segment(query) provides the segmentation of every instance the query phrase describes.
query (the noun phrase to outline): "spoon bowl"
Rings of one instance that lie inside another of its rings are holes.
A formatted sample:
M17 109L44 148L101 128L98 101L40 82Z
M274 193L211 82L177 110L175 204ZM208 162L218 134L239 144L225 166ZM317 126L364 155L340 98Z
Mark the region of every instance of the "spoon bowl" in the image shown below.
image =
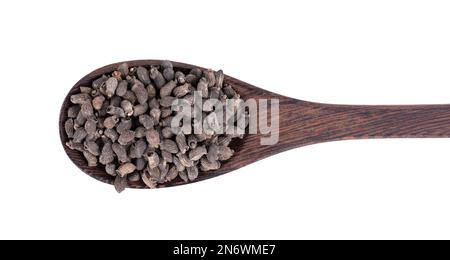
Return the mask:
M258 100L263 99L277 99L279 103L279 127L278 131L279 139L278 143L271 145L262 145L260 139L265 136L260 133L248 134L242 139L236 139L229 145L236 153L217 170L206 172L200 172L198 178L191 182L187 183L178 178L170 182L158 185L158 187L166 187L192 183L225 174L272 155L291 149L316 143L341 140L369 138L433 138L450 137L450 105L426 105L392 106L335 105L318 103L299 100L276 94L257 87L226 75L223 81L231 84L243 100L252 99ZM90 167L80 152L68 148L65 144L68 140L64 130L64 123L67 118L67 111L70 105L70 96L78 92L80 86L89 85L100 76L113 72L122 62L108 65L98 69L81 78L70 90L63 102L60 112L59 121L60 138L64 149L71 160L86 174L98 180L113 185L114 178L106 173L102 166ZM162 60L135 60L133 61L126 61L130 67L139 66L147 67L161 64ZM205 68L178 62L172 62L175 69L180 70L186 73L194 68ZM129 188L148 188L141 180L127 183Z
M88 166L86 161L82 154L78 151L70 149L64 144L70 140L65 133L64 128L64 123L67 119L67 111L71 104L70 100L70 96L79 92L79 86L90 86L92 81L105 74L111 73L123 62L119 62L102 67L90 73L79 80L70 90L64 100L60 111L59 122L60 139L64 149L68 156L76 166L88 175L100 181L110 184L114 183L114 177L105 173L104 166L100 165L94 167ZM200 172L198 178L193 181L187 183L178 178L170 182L158 185L158 188L165 187L174 186L191 183L215 177L239 168L245 165L243 161L240 163L232 158L239 157L243 158L241 151L243 147L250 147L256 139L246 136L242 139L233 139L229 146L236 152L229 161L223 162L221 168L217 170L205 172ZM254 98L260 98L264 96L271 96L275 97L277 95L258 88L229 76L225 75L224 82L230 83L243 99ZM147 67L154 65L160 65L162 60L135 60L133 61L126 61L130 67L142 66ZM174 69L179 70L187 74L193 68L205 69L201 67L183 63L176 62L172 62ZM128 180L128 188L148 188L141 180L133 182Z

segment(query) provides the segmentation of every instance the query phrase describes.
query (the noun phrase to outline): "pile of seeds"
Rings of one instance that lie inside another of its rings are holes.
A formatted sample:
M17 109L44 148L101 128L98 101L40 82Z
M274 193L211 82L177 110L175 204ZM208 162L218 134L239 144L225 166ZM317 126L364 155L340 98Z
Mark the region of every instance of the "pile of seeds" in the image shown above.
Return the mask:
M193 69L187 74L175 70L170 61L163 61L160 66L142 67L130 67L125 63L118 66L116 70L109 75L104 75L92 82L91 86L81 86L78 94L71 95L70 100L73 105L68 108L65 129L68 138L67 147L82 152L89 166L96 167L103 164L106 173L115 177L114 185L118 192L123 191L129 182L137 182L141 180L150 188L154 188L161 184L180 178L186 182L195 180L201 172L219 169L222 161L227 161L233 154L233 150L228 146L233 138L243 136L238 134L216 134L214 130L196 134L192 133L187 135L182 131L175 135L171 127L172 120L179 112L173 111L171 106L174 99L181 98L194 107L194 91L199 91L203 99L213 98L223 102L230 99L241 100L239 96L231 86L223 82L224 76L222 71ZM211 110L202 112L205 121Z

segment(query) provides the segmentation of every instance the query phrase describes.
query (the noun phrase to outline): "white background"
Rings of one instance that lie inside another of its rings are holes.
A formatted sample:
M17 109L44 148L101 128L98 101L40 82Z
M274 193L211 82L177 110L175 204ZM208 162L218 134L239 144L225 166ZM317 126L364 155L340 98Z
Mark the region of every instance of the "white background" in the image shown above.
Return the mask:
M296 98L313 101L345 104L424 104L450 103L450 2L444 1L158 1L18 1L0 2L0 69L1 73L0 100L1 117L0 130L0 238L75 239L421 239L450 238L450 139L347 141L321 144L292 150L258 162L227 175L195 184L160 190L127 190L119 196L111 186L95 181L81 172L66 156L59 141L58 118L60 106L66 94L76 81L94 69L118 61L137 59L169 59L224 70L227 74L271 91Z

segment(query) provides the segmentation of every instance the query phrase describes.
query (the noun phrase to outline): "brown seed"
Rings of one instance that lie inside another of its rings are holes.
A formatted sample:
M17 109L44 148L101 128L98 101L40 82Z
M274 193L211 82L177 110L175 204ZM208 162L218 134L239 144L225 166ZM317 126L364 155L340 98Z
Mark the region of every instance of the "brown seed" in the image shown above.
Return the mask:
M150 77L154 82L156 87L159 89L165 84L165 80L163 76L156 67L151 67L150 72Z
M83 154L87 162L89 167L93 167L97 166L97 163L98 161L96 156L92 154L88 151L83 151Z
M200 92L202 97L205 98L209 97L208 96L208 82L206 78L202 77L199 81L197 85L197 91L199 91Z
M132 102L131 102L128 100L122 100L120 104L121 107L124 111L127 116L131 116L133 113L133 106Z
M131 159L135 159L137 158L136 153L136 147L134 145L130 145L132 146L129 146L129 150L128 155Z
M163 127L171 127L171 123L173 119L173 117L171 116L167 117L166 117L161 120L163 121L160 121L160 125Z
M133 142L135 137L134 131L130 130L124 130L120 135L118 139L119 144L123 145L127 145Z
M170 96L173 90L176 86L176 82L172 80L169 80L160 90L160 97Z
M85 141L94 141L94 142L99 138L102 136L102 130L99 130L97 131L93 134L88 134L85 139Z
M155 122L159 122L160 120L161 114L161 110L158 108L153 108L149 111L151 112L149 113L152 118L153 118Z
M76 130L75 131L73 135L72 139L74 143L81 143L87 135L87 133L84 128L81 127Z
M97 129L102 131L101 133L102 135L105 129L104 124L104 122L105 118L103 117L98 117L94 119L97 123Z
M145 85L150 84L150 80L149 73L147 69L141 66L139 66L136 71L137 76L142 83L147 84Z
M215 170L219 169L221 165L219 161L214 161L212 162L205 158L202 158L200 161L200 170L202 171L206 171Z
M188 158L186 154L184 154L178 153L177 156L181 164L185 167L192 167L194 165L193 161L192 161Z
M117 107L110 105L109 107L108 105L107 111L106 109L107 114L112 115L116 115L118 117L125 117L125 113L123 109L121 107Z
M92 96L90 97L95 97L99 95L103 95L104 94L100 91L96 89L92 89L92 90L89 94Z
M197 146L196 148L192 149L189 153L189 158L190 160L195 161L199 160L203 155L207 154L207 150L206 150L205 146Z
M126 77L129 73L129 67L127 63L123 63L119 65L117 69L121 74L122 76Z
M115 163L110 163L106 165L105 164L105 169L106 173L112 176L116 176L117 175L116 171L116 167Z
M147 128L145 129L149 129L153 128L153 127L155 123L153 119L150 115L144 114L139 116L139 121L143 127Z
M73 105L75 106L71 106L68 108L67 115L70 118L76 118L81 108L79 105Z
M122 164L118 167L117 171L116 171L119 176L123 177L135 171L136 167L133 163L128 162L123 164Z
M116 107L120 107L120 102L122 101L121 97L117 96L113 96L110 100L109 105L112 106Z
M146 185L147 187L152 188L156 188L157 186L157 181L151 178L150 177L148 172L146 171L145 171L141 174L141 178Z
M119 135L115 129L105 129L104 134L107 137L113 142L114 142L118 139Z
M229 85L227 85L222 89L224 93L227 97L231 99L231 98L235 98L238 97L236 91Z
M203 73L201 69L197 68L193 68L193 70L192 68L189 74L195 75L198 79L199 78L201 77Z
M114 153L112 149L112 145L110 142L106 142L103 147L99 158L99 162L104 165L108 164L114 161Z
M130 160L130 159L127 154L127 151L125 147L117 143L113 143L115 144L112 144L112 148L118 159L120 163L129 162Z
M116 89L116 95L121 97L125 95L127 91L128 87L128 82L125 80L121 80L118 84L117 88Z
M154 98L156 95L156 91L155 87L151 84L149 84L146 89L147 89L147 91L149 98Z
M172 163L173 161L173 155L169 152L165 151L161 151L161 156L163 160L169 163Z
M172 68L173 70L173 65L169 60L165 60L161 62L161 67L164 69L168 68Z
M183 171L185 170L185 166L183 165L178 157L174 156L173 159L173 163L177 169L177 171Z
M139 104L143 104L146 103L149 97L147 90L141 82L137 80L135 80L135 82L133 85L131 89L134 93L136 97Z
M136 158L141 158L144 154L147 149L147 143L144 139L140 139L133 144L135 150L135 154Z
M193 149L197 147L198 140L196 136L194 135L189 135L187 138L187 143L190 148Z
M159 156L156 152L151 152L147 154L147 157L148 165L150 168L154 168L158 166L160 161Z
M173 110L172 112L171 108L164 108L160 110L161 112L160 118L166 118L170 116L171 115L172 115Z
M81 86L80 87L80 91L81 93L85 93L89 94L91 93L93 89L91 87Z
M151 168L147 167L147 170L149 174L150 178L158 182L160 179L161 175L159 167L157 167Z
M228 160L233 155L234 151L230 148L226 146L218 146L218 159L221 161Z
M92 101L92 105L94 109L99 110L101 109L105 100L105 97L102 95L98 95L100 96L96 96Z
M144 103L144 104L135 105L133 108L133 116L136 117L137 117L147 112L148 107L148 103Z
M152 129L149 129L146 133L146 139L149 144L150 147L154 147L155 148L159 147L160 143L160 138L159 134L156 130Z
M178 152L178 147L176 143L172 140L168 139L164 139L160 144L161 150L164 150L174 154Z
M199 134L195 135L197 139L198 142L203 142L212 138L212 134L202 133L203 134Z
M105 82L104 93L105 93L107 97L111 98L115 93L116 89L118 85L118 80L116 78L112 77L111 77Z
M122 78L122 76L121 72L116 70L117 71L113 71L112 76L113 77L117 79L119 82Z
M228 146L232 139L232 137L228 135L224 136L222 136L218 138L218 145L227 146Z
M137 98L135 94L131 90L127 90L125 94L123 95L123 99L127 100L131 102L131 104L134 104L136 102Z
M99 119L107 116L107 112L106 112L108 105L109 107L110 102L107 100L106 99L102 106L100 110L98 111L98 115L96 115L100 118Z
M94 135L96 133L97 129L97 124L98 122L96 120L92 119L88 119L85 123L85 127L84 127L88 135Z
M86 93L82 93L73 95L70 97L70 101L74 104L83 104L91 101L90 95Z
M184 102L186 102L190 105L193 105L194 103L194 95L190 94L187 95L183 97ZM190 92L195 91L195 89L191 90L190 91ZM190 84L187 86L192 87Z
M108 117L104 120L103 124L105 128L110 129L115 127L119 120L116 115Z
M169 165L168 165L165 163L161 163L158 167L160 172L160 176L158 180L158 183L164 183L166 181L166 177L168 173L169 169Z
M118 175L117 175L114 181L114 185L115 189L118 193L120 193L125 190L125 189L127 185L127 178L122 177Z
M197 83L199 78L196 76L192 74L189 74L185 76L185 81L186 83L195 84Z
M211 144L208 148L207 158L210 162L214 162L218 160L219 159L218 155L219 151L218 146L215 144Z
M80 112L83 116L85 118L92 118L94 115L93 107L91 102L86 102L81 105L81 109Z
M221 95L220 90L218 88L214 87L213 87L209 89L209 98L212 99L220 99Z
M221 70L217 70L219 71L215 72L215 79L216 83L215 86L220 89L221 88L222 88L224 77L223 71Z
M212 135L215 133L219 133L222 129L223 122L221 122L220 123L218 114L214 112L211 112L204 120L204 132L210 135ZM206 124L206 128L205 126Z
M75 143L71 140L67 142L66 141L66 145L69 149L74 150L76 150L82 152L84 151L84 145L81 143Z
M178 146L179 150L182 154L186 153L186 152L189 148L189 147L186 142L186 138L184 134L182 133L178 133L176 137L176 142Z
M123 133L124 131L129 130L132 128L132 120L130 119L122 119L119 124L116 125L116 130L119 135Z
M191 181L195 180L198 176L198 170L197 166L192 166L194 167L188 167L186 168L188 179Z
M160 101L160 105L163 107L171 107L173 102L176 98L177 97L171 96L166 96L162 97Z
M152 109L156 108L160 108L160 106L159 102L156 98L152 98L148 103L149 104L149 108Z
M186 95L191 92L191 85L188 83L186 83L182 85L175 88L173 91L174 96L179 97L184 97Z
M183 73L180 71L176 71L174 77L175 75L175 80L176 80L178 84L183 84L187 81L185 81L185 77L184 73Z
M182 171L180 171L179 174L180 177L183 181L188 182L189 179L188 178L186 170Z
M142 158L137 158L135 162L136 168L137 171L141 171L141 170L145 169L146 165L147 167L147 162L144 158L140 157Z
M94 89L98 89L103 86L108 79L108 77L104 75L101 75L103 76L97 79L92 82L92 88Z
M174 134L171 128L169 127L164 127L161 131L163 138L169 139L170 138L174 136Z
M97 143L93 141L86 141L88 142L84 142L84 148L90 153L95 156L99 156L100 155L100 151L99 147Z
M175 166L171 166L165 178L165 180L166 182L174 180L178 175L178 171L176 167Z
M203 72L204 76L206 79L208 83L208 87L212 87L215 86L216 82L216 79L214 71L210 70L208 70Z
M147 131L144 127L140 126L136 128L135 133L135 137L138 139L142 138L146 136L146 131Z
M130 68L129 77L128 75L127 79L130 77L136 77L136 75L137 67L132 67Z
M132 173L128 175L127 176L129 181L135 182L140 180L140 178L141 178L139 173L137 172L133 172L135 173Z
M174 72L173 68L165 68L163 71L163 75L166 80L173 80L174 78Z
M66 134L68 138L72 138L74 133L74 122L72 118L70 118L66 120L64 126Z

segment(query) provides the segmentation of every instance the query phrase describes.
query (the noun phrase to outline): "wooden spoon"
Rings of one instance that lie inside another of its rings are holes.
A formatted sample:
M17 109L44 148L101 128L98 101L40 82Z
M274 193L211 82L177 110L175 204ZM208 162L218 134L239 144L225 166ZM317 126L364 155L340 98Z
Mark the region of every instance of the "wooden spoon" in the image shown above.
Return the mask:
M251 98L258 100L275 98L279 100L279 140L277 144L265 146L260 144L261 134L251 134L229 145L235 150L234 156L228 161L222 164L220 169L206 173L200 173L195 182L215 177L230 172L267 157L287 150L316 143L340 140L375 138L437 138L450 137L450 105L367 106L361 105L336 105L316 103L294 99L276 94L259 88L226 75L224 81L231 84L244 100ZM83 172L96 179L112 185L114 178L107 174L101 165L97 167L89 167L81 153L67 148L65 144L68 140L64 130L64 123L67 118L67 110L70 105L70 96L78 92L81 85L90 85L93 80L116 69L122 62L103 67L92 72L84 77L75 84L69 92L62 105L59 122L60 136L63 147L69 157ZM130 66L142 66L159 65L161 60L136 60L127 62ZM183 63L173 62L174 68L186 72L193 68L203 68ZM178 178L173 181L158 187L164 187L192 183L186 183ZM128 183L129 188L147 188L142 181Z

